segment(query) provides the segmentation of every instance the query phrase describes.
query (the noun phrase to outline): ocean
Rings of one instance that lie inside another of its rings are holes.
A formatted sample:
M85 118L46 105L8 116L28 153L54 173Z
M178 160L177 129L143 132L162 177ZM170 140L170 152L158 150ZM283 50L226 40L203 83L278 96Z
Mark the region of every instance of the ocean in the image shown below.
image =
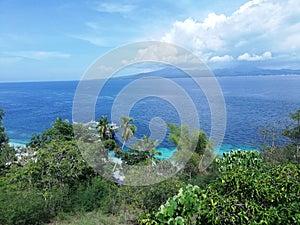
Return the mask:
M217 77L218 81L223 93L226 105L227 119L225 136L221 148L221 152L228 151L232 149L258 149L262 137L258 134L258 128L275 122L279 120L286 120L290 113L300 109L300 75L271 75L269 76L231 76ZM30 139L33 134L41 133L51 126L51 122L55 121L58 116L72 121L72 110L74 95L79 81L59 81L55 82L34 82L12 83L0 83L0 108L4 109L5 113L3 124L12 144L26 144ZM149 121L153 118L160 118L157 122L164 121L170 123L179 123L180 119L178 114L172 105L163 99L152 96L139 101L133 106L129 115L135 119L134 123L137 127L136 137L141 137L145 134L150 135ZM117 79L108 82L99 95L96 106L95 118L98 119L102 115L106 115L110 119L112 105L120 90L130 82L130 79ZM210 119L210 110L204 95L194 89L193 84L185 83L185 87L188 86L188 93L196 103L196 107L199 112L201 129L203 129L209 136L211 124ZM168 133L161 141L159 147L166 156L172 154L173 145L168 139ZM176 82L181 83L186 82L185 78L178 78ZM118 124L120 121L112 121Z

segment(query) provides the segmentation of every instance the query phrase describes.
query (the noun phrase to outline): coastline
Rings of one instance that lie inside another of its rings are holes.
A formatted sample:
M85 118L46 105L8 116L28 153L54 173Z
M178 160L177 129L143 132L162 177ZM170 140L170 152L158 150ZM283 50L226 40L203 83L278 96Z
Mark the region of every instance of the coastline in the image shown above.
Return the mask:
M214 147L216 148L214 149L218 156L222 156L224 152L225 153L229 153L232 150L237 151L235 150L250 151L259 151L259 149L258 148L253 146L240 144L238 145L227 144L223 144L219 147L221 148ZM156 149L163 154L157 157L163 160L171 157L173 153L177 151L177 148L166 148L160 147ZM24 148L28 142L28 141L17 140L15 139L10 139L9 144L10 146L18 148Z
M9 142L9 145L13 147L23 147L21 148L26 147L27 142L18 140L11 139Z

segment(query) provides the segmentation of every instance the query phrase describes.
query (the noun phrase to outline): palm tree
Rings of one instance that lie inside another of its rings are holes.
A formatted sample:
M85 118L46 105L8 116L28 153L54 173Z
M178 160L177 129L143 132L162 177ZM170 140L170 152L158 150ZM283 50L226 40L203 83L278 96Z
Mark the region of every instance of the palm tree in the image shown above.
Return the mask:
M122 133L122 137L123 141L122 150L124 149L125 143L130 139L128 138L133 137L136 130L137 129L135 125L130 123L134 121L134 120L135 119L123 116L120 119L122 123L120 127L120 129L123 129Z
M145 158L148 163L154 164L160 161L160 160L155 157L157 155L161 155L161 153L157 151L156 150L156 146L158 142L158 140L150 140L148 136L144 135L142 139L140 139L132 146L132 150L136 152L138 154L144 154Z
M97 120L98 123L96 128L100 137L101 140L105 140L106 138L106 133L108 129L109 131L109 126L107 117L102 115L100 119L101 120Z

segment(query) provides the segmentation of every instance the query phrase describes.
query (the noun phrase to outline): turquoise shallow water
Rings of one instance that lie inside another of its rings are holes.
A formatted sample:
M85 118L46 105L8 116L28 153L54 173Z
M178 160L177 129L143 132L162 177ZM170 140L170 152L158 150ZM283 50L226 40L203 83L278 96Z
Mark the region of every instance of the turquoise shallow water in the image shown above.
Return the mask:
M251 150L260 150L257 148L252 147L254 146L238 145L234 146L229 144L225 144L221 145L220 149L217 149L216 147L215 151L218 155L223 156L221 155L225 152L229 152L232 150L246 150L244 151ZM175 151L177 151L177 149L175 148L159 148L156 150L162 153L162 155L157 157L160 159L165 159L170 158Z
M253 146L244 146L246 145L235 146L227 144L223 144L220 149L215 149L215 152L220 156L222 156L225 152L227 153L231 151L232 150L241 150L248 151L248 150L252 151L256 150L255 151L259 150L256 148L251 147ZM170 158L173 154L173 153L177 151L177 149L175 148L157 148L157 151L161 152L162 154L159 156L156 157L162 160ZM109 154L109 156L114 157L115 155L113 151L112 150Z

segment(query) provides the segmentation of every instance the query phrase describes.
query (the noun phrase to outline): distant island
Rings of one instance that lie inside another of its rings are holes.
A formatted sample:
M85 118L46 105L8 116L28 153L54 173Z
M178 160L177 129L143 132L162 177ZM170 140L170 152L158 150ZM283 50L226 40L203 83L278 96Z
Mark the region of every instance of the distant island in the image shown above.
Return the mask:
M294 69L264 69L256 67L239 66L237 67L218 69L214 69L211 71L216 77L233 76L251 76L272 75L300 75L300 69L292 70ZM152 77L175 78L185 78L189 77L189 75L180 69L172 66L166 66L165 68L149 72L145 72L136 74L123 75L119 76L115 76L114 78L123 79L135 79L143 77ZM207 74L207 70L203 73Z

